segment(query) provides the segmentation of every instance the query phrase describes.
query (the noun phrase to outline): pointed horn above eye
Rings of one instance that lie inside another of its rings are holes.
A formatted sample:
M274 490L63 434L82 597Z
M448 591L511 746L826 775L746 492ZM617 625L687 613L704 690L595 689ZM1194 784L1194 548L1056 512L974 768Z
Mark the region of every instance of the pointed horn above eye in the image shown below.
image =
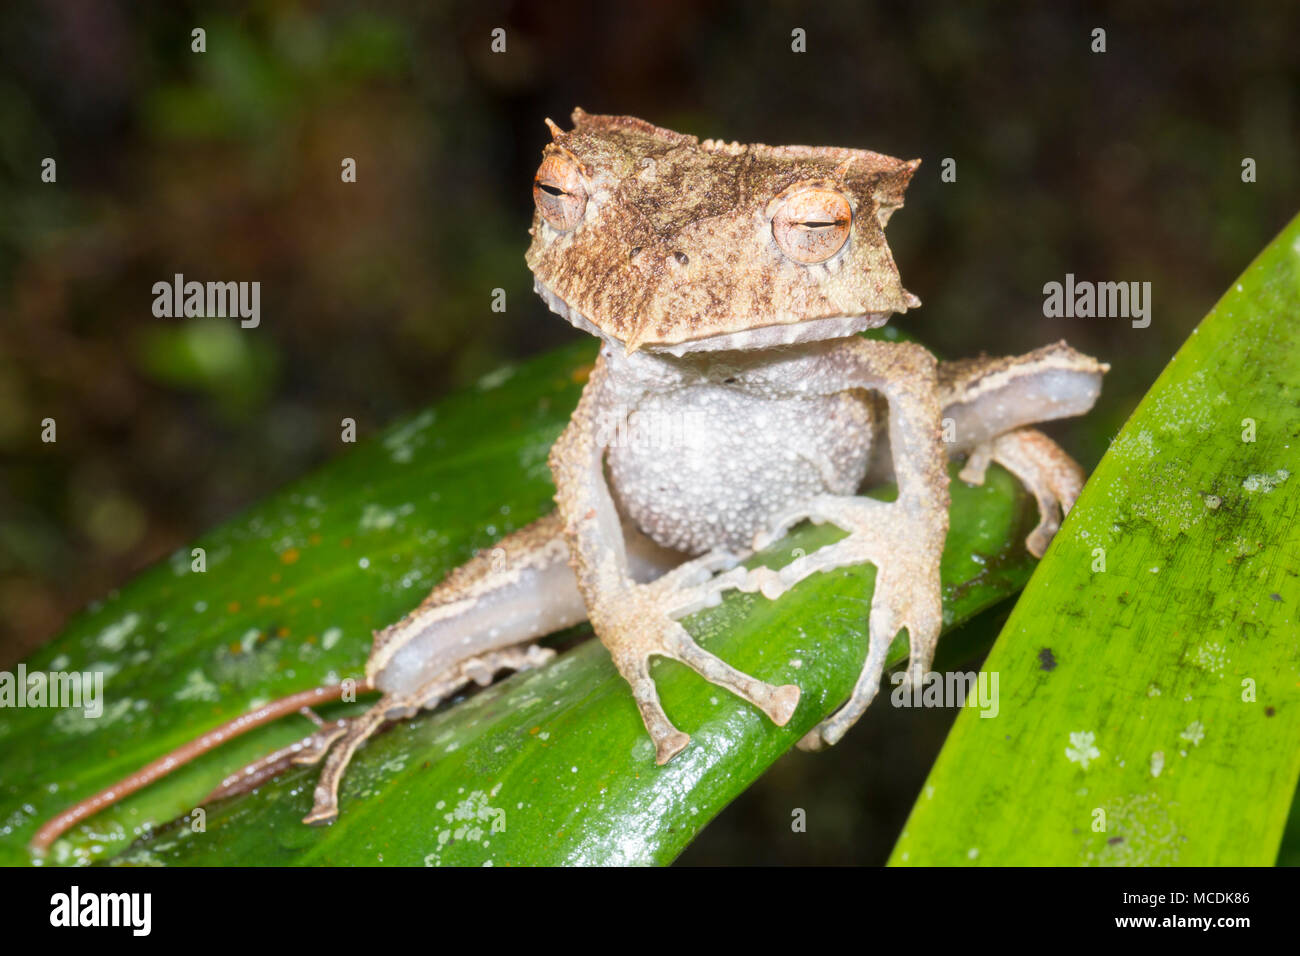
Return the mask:
M564 132L560 128L554 121L547 117L544 121L549 128L553 141L558 140Z

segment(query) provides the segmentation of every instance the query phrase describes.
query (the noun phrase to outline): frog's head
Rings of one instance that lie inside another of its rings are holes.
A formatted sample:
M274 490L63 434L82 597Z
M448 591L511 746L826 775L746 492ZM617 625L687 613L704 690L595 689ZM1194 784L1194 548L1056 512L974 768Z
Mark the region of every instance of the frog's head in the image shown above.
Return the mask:
M755 348L843 336L884 324L890 315L921 304L903 288L883 231L920 160L905 161L864 150L731 144L679 134L631 117L590 115L577 108L567 133L548 120L552 135L533 183L536 211L527 258L537 289L551 308L581 328L622 344L629 352L640 348L676 353L714 349Z

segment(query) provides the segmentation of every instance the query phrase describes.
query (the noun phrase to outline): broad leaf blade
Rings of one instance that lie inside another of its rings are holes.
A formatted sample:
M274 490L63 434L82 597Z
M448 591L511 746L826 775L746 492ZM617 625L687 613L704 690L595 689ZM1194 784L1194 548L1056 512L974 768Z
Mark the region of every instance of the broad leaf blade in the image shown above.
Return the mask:
M1300 388L1300 222L1298 218L1258 257L1179 351L1110 448L1006 624L984 668L1000 675L1001 709L998 719L960 714L891 859L906 864L1273 864L1300 772Z

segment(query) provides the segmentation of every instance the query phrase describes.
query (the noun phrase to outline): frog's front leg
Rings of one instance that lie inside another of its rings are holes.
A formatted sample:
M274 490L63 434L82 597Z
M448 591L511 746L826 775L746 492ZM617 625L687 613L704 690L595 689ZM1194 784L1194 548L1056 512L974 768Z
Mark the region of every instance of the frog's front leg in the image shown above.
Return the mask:
M1077 352L1062 341L1021 356L970 359L940 365L940 383L945 419L952 424L950 454L970 453L960 478L971 484L982 484L988 464L996 462L1012 473L1036 498L1041 519L1025 542L1030 553L1040 558L1078 496L1084 480L1083 471L1068 454L1044 434L1025 425L1086 413L1099 396L1102 378L1110 366Z
M935 359L924 349L911 343L893 343L854 339L836 353L835 375L846 387L871 389L883 394L889 405L889 438L900 494L890 504L863 497L822 495L777 517L774 529L754 542L761 548L800 520L829 521L849 532L848 537L800 558L778 572L756 572L752 579L770 599L809 574L864 562L878 567L869 620L869 641L866 661L848 702L801 741L806 750L837 742L860 717L877 693L890 644L901 629L907 629L910 647L909 680L918 681L930 667L942 623L939 565L948 526L948 482L941 426L941 408Z
M648 583L637 583L629 566L620 517L605 479L604 462L612 420L630 396L613 394L603 355L598 360L571 422L551 451L550 462L557 488L556 501L564 523L573 569L595 633L610 652L614 664L630 686L643 721L655 745L657 763L664 764L683 749L690 739L670 722L661 705L650 669L651 656L666 656L685 664L711 682L726 688L759 708L778 725L786 724L799 701L799 688L793 685L774 686L744 674L699 646L676 619L719 601L721 590L740 584L747 572L736 566L742 556L716 552L688 562Z

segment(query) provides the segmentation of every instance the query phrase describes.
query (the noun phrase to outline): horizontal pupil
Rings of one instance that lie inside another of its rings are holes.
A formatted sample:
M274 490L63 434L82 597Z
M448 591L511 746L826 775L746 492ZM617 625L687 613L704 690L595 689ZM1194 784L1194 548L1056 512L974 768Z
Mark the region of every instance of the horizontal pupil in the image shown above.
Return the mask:
M564 190L552 184L539 182L538 185L540 189L553 196L559 197L566 194Z

